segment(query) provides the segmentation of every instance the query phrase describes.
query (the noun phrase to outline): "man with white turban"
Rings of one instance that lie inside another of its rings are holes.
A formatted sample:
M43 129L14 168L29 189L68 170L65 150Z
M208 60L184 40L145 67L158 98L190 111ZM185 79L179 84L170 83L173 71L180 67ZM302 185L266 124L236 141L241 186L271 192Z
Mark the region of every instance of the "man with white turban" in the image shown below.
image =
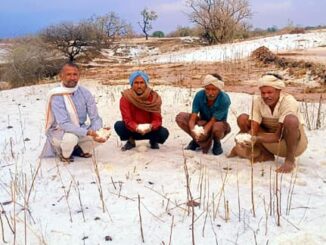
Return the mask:
M231 130L229 125L227 122L228 110L231 103L229 96L223 91L224 87L224 83L220 75L216 74L209 74L204 77L203 82L203 89L196 93L192 106L192 113L180 112L175 119L179 127L193 138L185 149L196 151L199 147L204 154L208 153L213 141L213 146L212 153L215 155L219 155L223 153L223 151L220 140L224 138Z
M304 121L299 109L299 104L293 96L282 91L285 87L282 77L277 74L269 73L265 73L259 80L260 96L254 99L252 118L251 118L246 114L241 114L238 118L237 122L241 133L252 133L252 140L256 146L262 149L264 153L268 155L266 159L273 160L275 155L285 158L284 164L275 170L276 172L285 173L291 172L295 166L295 157L301 155L307 147L308 141L304 131L303 125Z

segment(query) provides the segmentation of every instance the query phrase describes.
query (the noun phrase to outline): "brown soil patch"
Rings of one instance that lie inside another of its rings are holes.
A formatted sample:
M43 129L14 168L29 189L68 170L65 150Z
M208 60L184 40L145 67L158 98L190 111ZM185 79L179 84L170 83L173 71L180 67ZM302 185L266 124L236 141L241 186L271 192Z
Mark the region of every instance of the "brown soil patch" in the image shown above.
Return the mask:
M326 93L326 72L324 66L322 65L307 61L290 59L285 57L287 53L281 55L273 53L265 47L261 47L253 52L250 59L235 61L236 62L190 63L149 64L136 66L125 62L109 64L104 62L99 66L86 66L83 75L86 79L92 79L99 80L101 83L109 85L118 84L127 84L130 73L136 70L144 70L149 74L152 85L165 85L187 87L200 87L202 78L205 74L218 73L224 78L226 90L232 92L257 93L259 92L255 82L262 74L268 71L278 71L286 75L288 82L297 79L301 79L308 74L314 80L321 81L322 86L315 88L310 88L294 82L289 83L285 91L293 94L299 100L319 101L320 93ZM169 40L167 39L146 40L147 47L159 47L161 51L165 50L169 52L174 48L179 49L187 44L182 41L174 39ZM126 45L133 45L138 43L144 43L144 39L137 39ZM200 44L188 44L196 46Z
M326 69L323 64L302 60L293 59L282 57L273 53L266 47L262 46L254 51L251 57L259 62L263 64L269 64L267 65L273 64L277 67L283 69L288 69L288 73L292 76L298 78L303 76L308 73L315 78L313 79L319 81L323 84L326 84Z
M93 79L98 80L103 84L111 85L124 84L128 84L128 78L131 72L138 70L144 70L149 74L152 85L165 85L185 87L192 87L196 88L201 87L201 80L204 75L212 73L220 73L225 80L225 91L236 92L249 93L251 94L259 92L255 82L262 74L268 71L279 69L273 64L262 64L253 60L244 60L239 62L219 63L208 63L194 64L196 63L186 64L177 63L171 64L159 64L135 66L134 65L124 64L113 65L106 67L89 68L84 71L82 77L86 79ZM320 96L320 92L311 91L299 84L290 84L285 91L291 93L299 100L314 101L318 101ZM326 86L323 90L326 91Z
M303 60L307 62L311 62L318 63L325 65L326 65L326 47L317 47L319 48L314 48L303 50L298 50L290 52L284 53L278 53L278 56L283 57L290 58L294 60Z
M110 84L125 83L132 71L139 70L143 70L148 73L153 84L161 84L177 86L193 87L197 87L201 86L201 80L204 75L212 73L219 73L224 78L226 85L238 85L243 81L258 79L262 74L270 69L270 67L257 66L255 61L246 60L248 61L222 63L218 62L212 63L189 63L157 64L148 64L139 66L131 65L112 65L108 67L98 68L90 68L84 71L83 77L100 80L104 84Z

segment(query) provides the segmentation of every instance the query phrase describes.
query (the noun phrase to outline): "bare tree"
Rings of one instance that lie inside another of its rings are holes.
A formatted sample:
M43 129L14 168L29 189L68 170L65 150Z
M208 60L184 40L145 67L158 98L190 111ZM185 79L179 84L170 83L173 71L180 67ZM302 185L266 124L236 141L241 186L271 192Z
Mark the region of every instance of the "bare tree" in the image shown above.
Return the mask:
M119 17L116 13L112 12L110 12L105 15L101 16L94 16L89 19L89 22L94 25L96 29L105 34L108 39L112 42L119 38L133 35L133 30L131 25L127 23Z
M154 11L146 8L141 11L142 21L143 22L138 22L142 30L145 35L146 40L148 40L148 36L149 36L148 32L152 29L152 21L156 20L158 17L158 16L155 11Z
M237 32L242 31L247 28L245 20L252 16L252 13L249 4L248 0L188 0L187 5L191 8L192 12L189 14L190 20L202 28L202 36L211 44L218 43L222 43L231 40L235 36Z
M53 45L57 49L65 56L71 61L75 60L76 56L84 52L88 49L93 48L99 48L97 44L101 44L104 39L104 35L93 26L86 22L82 22L77 24L69 23L63 23L56 25L50 26L40 33L40 35L44 41Z

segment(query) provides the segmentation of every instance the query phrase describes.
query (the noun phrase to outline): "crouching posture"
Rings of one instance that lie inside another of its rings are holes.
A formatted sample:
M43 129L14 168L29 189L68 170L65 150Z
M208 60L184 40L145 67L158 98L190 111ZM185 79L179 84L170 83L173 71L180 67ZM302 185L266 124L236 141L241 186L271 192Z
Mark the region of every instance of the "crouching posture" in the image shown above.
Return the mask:
M73 155L84 157L90 157L94 146L94 142L104 143L106 141L95 132L102 127L102 119L99 117L95 101L89 90L82 86L78 85L79 75L79 71L78 66L72 63L67 63L62 68L60 72L61 86L55 88L50 91L48 98L46 116L46 134L47 138L41 157L49 157L59 155L61 161L68 163L73 161ZM90 121L90 125L85 124L88 115Z
M135 71L129 76L129 81L131 88L123 91L120 101L120 109L122 117L122 121L117 121L114 126L116 132L122 141L127 141L121 149L123 151L130 150L136 146L135 140L149 139L151 149L159 149L159 143L163 144L169 136L168 130L162 126L161 105L162 103L161 98L157 92L148 87L149 79L148 75L144 72L140 71Z
M285 158L284 164L276 170L278 172L287 173L292 171L295 166L295 157L300 155L305 151L308 141L303 126L303 119L299 109L299 105L293 96L282 92L285 85L281 77L277 74L267 73L260 78L259 81L260 96L254 100L253 111L253 118L249 118L249 115L245 114L240 115L237 120L241 133L248 133L252 134L251 140L254 145L259 148L262 153L261 159L257 160L273 160L275 155Z
M223 151L220 140L224 138L231 130L229 125L227 122L228 110L231 103L228 95L223 91L224 83L218 74L206 75L203 81L203 89L196 93L192 106L192 113L180 112L175 119L179 127L193 138L185 149L196 151L195 150L200 147L203 153L207 154L213 142L213 147L212 151L214 155L219 155L223 153Z

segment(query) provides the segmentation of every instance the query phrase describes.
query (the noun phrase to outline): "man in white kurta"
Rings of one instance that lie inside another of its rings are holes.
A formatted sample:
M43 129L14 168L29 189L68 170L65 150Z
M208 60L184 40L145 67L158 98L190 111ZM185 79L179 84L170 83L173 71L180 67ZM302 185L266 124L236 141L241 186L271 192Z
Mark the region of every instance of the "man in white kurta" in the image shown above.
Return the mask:
M46 116L46 132L47 140L42 153L42 157L49 157L59 155L62 161L69 162L73 160L72 154L77 146L78 152L78 156L85 157L90 157L95 142L104 142L97 134L96 131L102 127L102 119L99 117L95 100L89 90L82 86L78 85L79 75L79 69L74 63L66 63L60 72L61 86L50 91L48 98L48 102ZM89 118L90 124L86 124L87 118Z
M276 170L278 172L287 173L292 171L295 166L295 158L303 153L307 147L308 141L303 127L304 121L299 109L299 104L292 95L282 92L285 85L281 77L275 74L266 73L259 81L260 96L254 99L252 118L249 118L249 115L243 114L238 117L238 125L240 128L240 132L246 132L250 133L254 136L252 139L256 145L262 145L264 149L270 154L272 159L276 155L285 158L284 164Z

